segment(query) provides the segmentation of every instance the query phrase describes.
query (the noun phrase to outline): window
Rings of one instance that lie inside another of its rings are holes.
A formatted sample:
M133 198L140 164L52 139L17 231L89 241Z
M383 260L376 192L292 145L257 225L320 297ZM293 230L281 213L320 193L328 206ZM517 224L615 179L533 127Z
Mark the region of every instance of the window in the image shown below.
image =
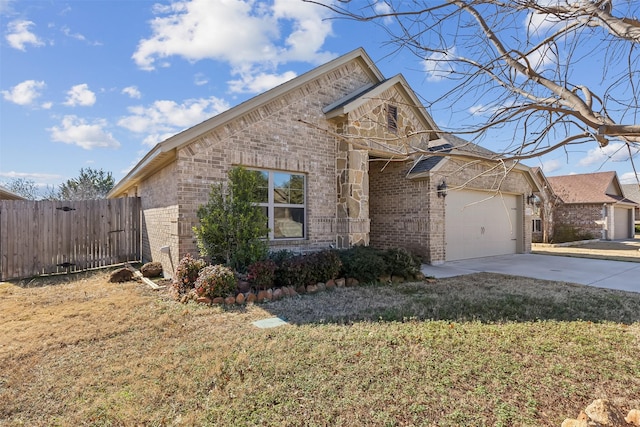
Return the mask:
M542 232L542 226L541 219L533 219L532 222L532 232Z
M387 104L387 126L389 131L393 132L397 132L398 128L397 119L397 106Z
M306 211L305 204L305 176L300 174L293 174L275 171L254 171L258 178L259 183L256 193L256 199L263 210L268 219L268 226L270 230L269 239L276 239L305 238L306 231L305 226Z

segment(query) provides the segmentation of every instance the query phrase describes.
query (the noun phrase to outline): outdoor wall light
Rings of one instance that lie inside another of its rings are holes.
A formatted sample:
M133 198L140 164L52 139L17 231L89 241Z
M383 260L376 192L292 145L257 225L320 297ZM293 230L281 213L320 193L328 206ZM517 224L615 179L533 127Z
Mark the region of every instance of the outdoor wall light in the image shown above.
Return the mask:
M534 204L535 200L535 196L532 192L528 197L527 195L527 203L531 205Z
M446 183L445 180L442 180L442 183L437 186L437 193L438 197L442 197L442 198L446 197L447 193L447 188L448 188Z

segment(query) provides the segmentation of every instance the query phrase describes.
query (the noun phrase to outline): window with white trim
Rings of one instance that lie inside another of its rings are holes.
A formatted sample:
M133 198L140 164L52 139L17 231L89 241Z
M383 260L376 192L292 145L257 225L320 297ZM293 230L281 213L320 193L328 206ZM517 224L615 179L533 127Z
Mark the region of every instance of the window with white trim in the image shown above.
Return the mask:
M261 207L268 219L269 240L288 239L300 239L306 237L306 180L305 175L276 171L254 170L257 175L259 184L256 193L257 204Z
M542 232L542 223L541 219L533 219L532 222L532 232Z

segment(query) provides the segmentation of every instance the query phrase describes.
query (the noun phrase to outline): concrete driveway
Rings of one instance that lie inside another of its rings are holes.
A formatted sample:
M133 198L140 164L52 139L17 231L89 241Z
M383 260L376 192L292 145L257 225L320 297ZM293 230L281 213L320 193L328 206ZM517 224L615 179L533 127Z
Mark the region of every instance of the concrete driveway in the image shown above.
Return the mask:
M604 288L636 292L640 293L640 263L569 257L532 254L514 254L507 255L447 262L440 266L422 265L422 272L427 276L438 278L444 278L480 272L490 272L587 285Z

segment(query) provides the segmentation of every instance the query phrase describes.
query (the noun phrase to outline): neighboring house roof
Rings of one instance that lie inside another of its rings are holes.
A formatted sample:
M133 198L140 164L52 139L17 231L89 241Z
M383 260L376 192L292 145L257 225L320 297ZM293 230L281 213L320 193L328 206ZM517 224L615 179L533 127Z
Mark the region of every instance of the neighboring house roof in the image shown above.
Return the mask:
M632 201L625 198L616 173L612 171L610 172L604 172L584 174L579 174L551 177L547 177L547 179L557 197L565 204L596 204L613 203L636 204Z
M640 204L640 185L636 183L637 184L623 184L622 186L624 194L624 195L627 199L631 200L636 203Z
M0 199L9 200L26 200L25 198L1 186L0 187Z
M361 61L364 65L364 69L370 76L373 82L378 82L372 86L378 85L386 79L362 47L344 55L250 99L203 122L181 132L157 144L143 157L123 179L116 184L107 197L118 197L144 179L171 162L176 159L176 150L187 145L200 136L260 107L265 104L299 87L316 79L325 74L354 60ZM376 90L370 86L363 89ZM405 80L403 78L397 82Z

